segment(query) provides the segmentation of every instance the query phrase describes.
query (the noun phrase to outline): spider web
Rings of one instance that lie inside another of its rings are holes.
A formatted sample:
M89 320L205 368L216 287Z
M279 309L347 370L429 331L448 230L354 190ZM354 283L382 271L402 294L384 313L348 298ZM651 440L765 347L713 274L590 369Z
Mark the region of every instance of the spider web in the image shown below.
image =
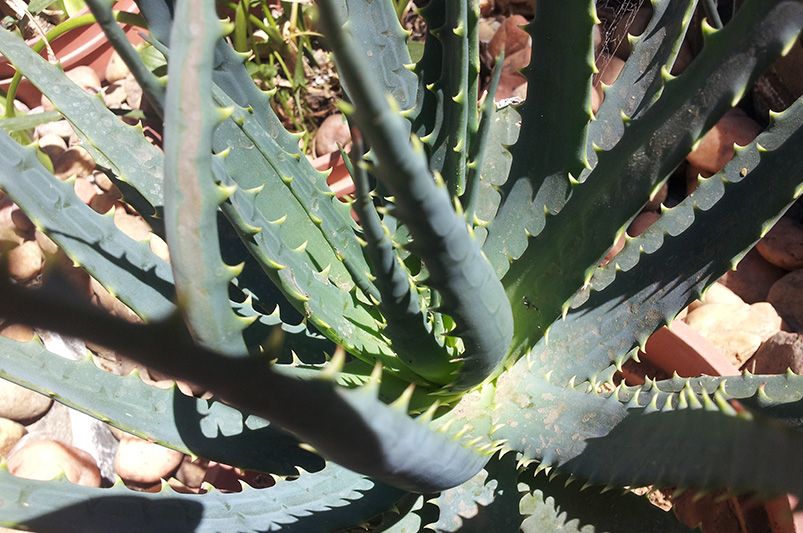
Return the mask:
M604 71L628 34L626 29L632 24L638 11L644 3L644 0L597 0L596 5L597 13L602 22L600 29L602 40L600 52L605 54L606 59L599 67L599 71Z

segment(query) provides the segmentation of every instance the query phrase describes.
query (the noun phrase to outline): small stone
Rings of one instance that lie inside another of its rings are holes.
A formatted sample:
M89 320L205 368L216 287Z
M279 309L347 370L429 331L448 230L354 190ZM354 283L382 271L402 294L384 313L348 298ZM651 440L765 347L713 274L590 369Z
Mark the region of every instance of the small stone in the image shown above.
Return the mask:
M126 437L120 441L115 458L115 471L126 481L143 484L159 482L161 479L169 477L180 465L184 457L182 453L139 439L131 437Z
M599 266L603 266L609 262L617 255L621 252L624 247L626 243L626 237L622 234L608 251L601 262Z
M110 211L122 197L121 193L115 188L110 191L98 194L90 201L89 205L96 213L104 214Z
M8 381L0 379L0 417L7 418L20 422L26 423L38 418L45 414L52 404L52 400L46 396L30 390Z
M59 249L55 242L51 240L48 236L41 232L37 230L35 233L35 240L37 244L43 252L45 256L51 256L57 253Z
M503 72L501 75L499 85L496 92L494 100L497 102L511 98L522 100L526 99L527 83L526 78L521 74L517 72Z
M644 210L654 211L658 212L661 210L661 206L666 200L668 196L668 184L664 183L655 193L646 205L645 204Z
M28 342L32 340L35 334L34 330L28 326L23 324L6 323L0 326L0 336L19 342Z
M803 224L789 217L782 217L769 232L757 243L756 248L761 255L769 262L787 270L795 270L803 268Z
M151 251L166 262L170 263L169 251L167 243L165 241L155 234L151 233L149 236L149 243Z
M103 99L106 106L113 109L116 108L120 108L127 100L127 93L122 83L116 82L118 83L112 83L103 89Z
M18 246L10 250L7 255L8 264L7 266L9 274L15 281L22 282L30 281L40 273L43 265L43 255L41 250L34 240L28 240L23 242Z
M51 101L43 94L40 99L40 105L41 109L45 112L50 112L55 110L55 107Z
M761 131L762 127L739 108L733 108L728 111L703 137L696 149L691 152L687 157L689 164L696 169L713 174L720 171L734 155L733 145L745 146L754 140Z
M214 462L210 462L206 474L205 481L211 484L218 489L225 492L238 492L242 491L241 477L244 472L240 469L227 465Z
M176 478L189 488L200 488L205 478L208 465L208 461L201 459L197 459L196 461L192 461L189 457L185 457L182 462L175 475Z
M141 321L138 316L110 293L98 282L93 278L90 277L90 284L93 295L91 299L93 303L119 317L134 323Z
M481 18L478 24L478 35L480 42L488 43L496 33L501 24L500 22L494 19Z
M116 51L115 50L110 58L105 70L105 78L108 83L111 84L124 79L130 74L128 67Z
M80 177L86 177L92 174L95 168L95 162L86 150L77 146L70 148L58 157L54 164L54 173L58 178L63 180L73 176Z
M69 259L64 253L51 257L48 267L44 269L42 279L42 288L52 287L56 290L65 290L70 289L71 297L80 298L82 302L86 302L90 299L92 294L90 280L90 276L83 268L75 266L73 261Z
M26 425L28 434L20 444L24 445L27 440L39 439L52 440L58 441L70 445L74 445L73 438L73 429L70 414L70 408L55 401L46 414L34 422Z
M780 331L782 321L771 305L765 302L750 305L742 304L710 303L699 307L688 313L684 320L690 326L720 349L738 368L755 353L763 341Z
M720 303L724 304L741 305L745 303L741 298L721 283L714 283L706 290L703 296L703 302L707 304Z
M211 398L211 393L208 393L203 387L181 380L175 378L166 374L151 369L147 369L147 378L144 372L141 374L144 381L159 388L172 388L174 384L182 393L188 396L205 397Z
M520 15L512 15L504 20L489 43L488 47L488 51L492 58L496 59L503 50L505 53L505 66L508 67L508 59L517 52L524 51L530 52L531 48L530 43L531 36L521 27L529 21ZM527 55L527 59L525 65L529 63L529 55Z
M479 5L480 13L481 17L485 17L489 16L492 11L494 7L494 0L479 0Z
M16 110L23 114L26 114L30 112L37 112L40 111L36 108L32 109L28 107L25 103L19 100L15 99L13 103Z
M121 430L115 427L110 425L111 426L108 426L110 431L115 438L116 438L118 441L134 436Z
M93 352L93 360L97 366L103 370L117 375L126 376L138 367L136 364L113 351L94 343L86 342L86 347Z
M104 172L100 171L94 171L92 177L94 182L102 191L106 192L110 191L115 188L114 184L111 180Z
M626 233L632 237L639 236L660 218L659 214L653 211L645 211L636 216L636 217L630 225Z
M606 85L610 86L615 82L624 67L624 61L617 57L602 53L596 58L596 65L599 72L594 75L594 84L597 85L599 80Z
M803 268L787 274L773 284L767 297L767 301L771 303L777 310L787 324L795 331L803 331Z
M144 241L148 240L151 230L150 226L140 216L128 214L122 206L118 206L114 213L114 221L116 226L124 233L131 238L137 241Z
M747 367L751 372L759 374L784 374L788 368L798 374L803 373L803 334L780 331L764 342L759 349L748 363Z
M6 418L0 418L0 459L4 459L15 445L26 433L25 427L17 422Z
M9 457L8 466L10 473L19 477L38 480L50 480L63 473L70 482L88 487L99 487L101 482L100 471L91 456L83 451L53 440L32 440L16 451Z
M243 481L253 488L260 489L268 488L274 486L276 482L275 478L269 474L255 471L245 470L241 476L240 476Z
M176 492L183 494L197 494L201 493L201 487L196 488L190 487L173 477L169 478L166 483Z
M50 135L53 135L66 140L70 138L75 134L70 124L66 119L53 122L39 125L35 129L35 137L40 139Z
M48 133L38 139L38 144L41 149L53 162L67 150L67 145L63 138L53 133Z
M65 72L65 75L80 87L91 94L97 94L101 87L101 82L96 72L89 66L82 65Z
M122 81L122 82L126 95L126 103L133 109L139 109L141 105L142 101L143 92L141 87L131 75Z
M595 52L595 56L599 54L602 46L602 30L600 24L595 24L593 28L593 40Z
M21 232L25 234L31 234L35 230L35 226L24 212L18 207L14 206L10 212L11 219L15 227Z
M748 303L753 303L767 300L767 296L773 284L785 275L786 271L768 262L755 250L751 250L739 263L735 271L728 271L719 281Z
M8 249L12 246L16 246L22 243L24 239L16 225L12 219L12 213L16 206L10 203L0 206L0 243L4 243L2 249L4 250Z
M604 100L604 94L600 87L593 87L591 93L591 99L592 111L595 115L598 112L599 108Z
M72 430L72 445L88 453L93 459L100 471L102 478L113 482L115 478L114 459L118 442L111 433L106 424L86 414L70 409L70 419Z
M90 182L87 178L79 177L75 179L74 188L76 194L83 203L90 204L98 192L94 184Z
M314 138L313 144L315 155L320 156L329 154L338 150L338 145L344 146L351 141L350 131L343 115L338 113L331 115L324 120L317 131Z

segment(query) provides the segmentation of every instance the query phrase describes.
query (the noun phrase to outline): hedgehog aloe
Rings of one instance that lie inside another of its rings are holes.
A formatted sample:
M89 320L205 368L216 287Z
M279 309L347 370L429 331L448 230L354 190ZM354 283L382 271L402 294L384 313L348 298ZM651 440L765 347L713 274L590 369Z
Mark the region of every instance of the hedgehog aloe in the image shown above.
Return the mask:
M0 52L50 99L130 205L169 243L169 264L80 201L69 183L52 177L32 151L0 132L0 187L63 252L140 317L131 323L54 292L3 281L0 317L112 348L140 364L213 393L210 401L148 386L137 375L119 376L53 354L37 339L24 343L0 337L0 375L130 433L191 455L273 475L276 486L233 493L136 493L120 483L103 490L21 478L0 470L0 524L36 531L74 529L238 531L283 530L330 531L364 525L383 531L447 530L548 531L563 527L624 531L683 530L676 520L631 491L605 491L650 485L684 490L803 496L803 437L797 427L803 413L803 377L794 375L679 378L631 386L617 382L617 371L646 341L740 259L803 191L803 99L771 117L767 129L689 195L602 267L600 258L717 119L742 99L759 73L793 45L803 26L803 1L747 0L720 31L704 23L705 45L682 76L668 75L697 5L695 0L652 0L653 16L595 116L591 111L594 2L539 2L532 24L532 63L524 70L529 90L524 104L495 109L492 93L479 105L478 3L472 0L431 0L422 11L429 27L423 57L413 65L391 1L322 0L321 21L347 95L343 107L356 134L349 163L357 194L351 203L336 199L271 109L270 95L256 88L209 0L138 0L150 44L168 59L166 83L145 67L121 34L109 0L87 0L92 12L139 82L164 130L163 149L148 142L140 129L126 125L8 30L0 30Z

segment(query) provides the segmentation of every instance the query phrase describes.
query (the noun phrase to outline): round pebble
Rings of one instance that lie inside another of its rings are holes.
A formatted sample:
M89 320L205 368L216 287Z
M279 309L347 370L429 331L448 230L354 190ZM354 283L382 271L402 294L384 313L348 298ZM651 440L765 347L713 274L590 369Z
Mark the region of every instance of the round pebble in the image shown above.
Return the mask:
M100 472L93 458L86 452L53 440L31 440L11 455L8 460L9 472L16 476L36 480L50 480L62 474L72 483L90 487L99 487L101 482Z

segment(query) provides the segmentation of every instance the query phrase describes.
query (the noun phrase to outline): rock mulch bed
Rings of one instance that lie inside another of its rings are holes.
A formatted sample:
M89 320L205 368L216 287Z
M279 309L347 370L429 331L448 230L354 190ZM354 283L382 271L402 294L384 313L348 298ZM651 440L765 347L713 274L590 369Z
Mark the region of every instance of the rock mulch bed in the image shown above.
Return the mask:
M177 491L200 492L205 481L223 490L240 491L242 481L261 488L273 484L271 477L187 456L128 435L19 386L0 380L0 458L7 459L12 474L44 480L63 471L71 482L92 486L106 486L118 475L134 490L157 491L165 478ZM798 202L738 265L681 314L683 320L721 350L735 366L759 373L803 372L803 203ZM0 244L11 247L7 255L10 274L18 282L35 285L46 284L57 270L60 282L66 280L86 299L122 318L138 320L134 314L69 260L9 199L0 194ZM66 120L37 127L34 137L42 151L51 159L56 177L73 182L77 195L97 213L112 213L115 224L131 238L148 242L156 254L169 261L166 243L151 232L148 223L121 201L122 195L82 147ZM733 144L746 145L763 129L757 120L742 108L734 108L723 116L627 228L629 236L639 235L660 218L661 205L673 205L695 190L699 179L715 174L733 157ZM530 62L530 37L520 26L532 15L529 2L482 2L480 37L486 72L503 48L506 54L497 100L526 98L527 82L519 71ZM641 34L649 17L649 2L628 18L629 24L599 26L596 38L598 75L593 79L592 108L595 113L604 99L604 85L614 84L630 51L623 33ZM118 57L110 63L103 83L93 71L79 68L67 74L88 92L101 95L109 107L122 110L139 109L142 93ZM137 367L111 351L37 331L51 350L66 357L80 357L90 348L99 367L124 376ZM323 121L314 141L314 155L324 155L349 142L349 131L341 115L335 114ZM0 335L21 341L30 340L36 332L20 325L0 323ZM689 39L682 44L673 74L680 74L695 55ZM172 383L141 369L142 378L158 386ZM603 262L611 261L624 245L624 237L612 247ZM667 509L671 504L657 492L655 503ZM203 393L182 382L179 386L186 394ZM49 109L50 103L43 99L40 111Z

